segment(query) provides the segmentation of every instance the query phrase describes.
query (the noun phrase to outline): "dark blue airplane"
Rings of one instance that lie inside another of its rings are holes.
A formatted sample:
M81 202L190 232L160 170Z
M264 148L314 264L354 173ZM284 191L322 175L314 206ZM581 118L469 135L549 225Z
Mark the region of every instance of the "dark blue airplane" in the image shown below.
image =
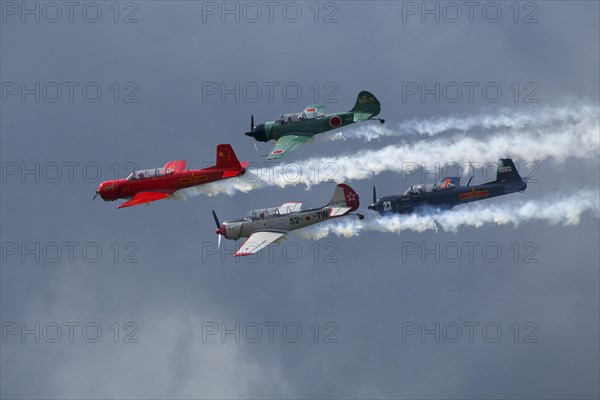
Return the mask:
M402 214L415 212L427 207L442 209L449 209L457 205L517 192L523 192L527 187L527 178L522 179L511 159L500 159L498 164L496 180L478 185L469 186L472 176L466 186L460 186L460 177L447 177L434 184L421 184L412 186L402 195L389 196L378 199L376 195L376 190L373 186L373 204L367 208L375 211L380 215L396 213Z

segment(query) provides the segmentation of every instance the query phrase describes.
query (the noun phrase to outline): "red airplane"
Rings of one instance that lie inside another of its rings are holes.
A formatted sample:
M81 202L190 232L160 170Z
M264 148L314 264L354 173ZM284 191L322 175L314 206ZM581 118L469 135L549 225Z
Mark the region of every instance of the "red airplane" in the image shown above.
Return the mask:
M217 157L215 166L199 170L185 170L186 161L182 160L170 161L162 168L134 171L125 179L105 181L101 183L94 198L99 194L104 201L112 201L122 198L129 198L130 200L118 206L120 208L144 204L167 198L177 191L181 189L243 175L249 162L239 162L230 144L218 144L217 149Z

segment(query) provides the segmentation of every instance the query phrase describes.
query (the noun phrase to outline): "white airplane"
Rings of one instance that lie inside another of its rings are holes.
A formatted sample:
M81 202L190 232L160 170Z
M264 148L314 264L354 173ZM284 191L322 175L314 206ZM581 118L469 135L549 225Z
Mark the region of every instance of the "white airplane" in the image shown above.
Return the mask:
M359 207L359 196L351 187L345 184L337 184L332 200L325 206L318 208L301 211L302 203L294 202L286 203L281 206L250 211L244 219L220 223L214 209L213 214L217 227L216 232L219 236L219 247L222 236L227 239L236 240L242 237L248 238L236 252L234 256L245 256L253 254L261 250L273 242L280 242L288 232L331 219L351 215L357 215L361 220L365 217L360 214L350 214Z

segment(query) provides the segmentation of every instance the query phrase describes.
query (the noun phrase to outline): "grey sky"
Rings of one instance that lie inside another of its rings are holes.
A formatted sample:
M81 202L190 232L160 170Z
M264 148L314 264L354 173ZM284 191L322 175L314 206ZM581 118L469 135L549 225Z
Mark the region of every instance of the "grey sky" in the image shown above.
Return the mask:
M396 129L405 119L535 111L546 106L563 107L574 99L597 107L600 97L599 2L520 2L515 2L476 3L472 23L462 2L460 19L444 2L277 2L271 23L264 3L225 3L241 14L226 14L221 22L223 2L155 1L121 2L116 16L113 2L77 3L71 23L65 5L57 22L50 2L2 2L0 30L1 130L2 187L0 197L2 243L0 396L10 398L599 398L599 216L586 211L578 225L553 225L542 221L435 232L390 234L369 231L348 239L331 235L317 243L294 235L253 262L211 252L216 244L211 209L223 220L241 217L250 209L297 201L316 206L327 203L335 185L271 187L244 193L158 202L147 207L116 210L116 204L90 201L100 181L128 175L131 162L142 168L159 167L174 159L184 159L194 168L213 162L218 143L231 143L239 158L261 164L271 144L258 143L258 154L245 135L252 113L258 123L324 100L329 111L350 110L360 90L370 90L380 99L387 128ZM598 159L568 158L565 162L536 161L538 181L524 192L496 199L489 204L545 199L549 194L599 188ZM289 162L351 154L392 144L437 140L429 137L394 137L375 140L318 141L291 154ZM367 215L374 183L381 194L397 193L422 179L387 171L370 179L347 181L361 195L361 210ZM406 92L415 85L433 89L438 81L441 88L453 82L465 90L454 103L455 92L425 95ZM91 343L95 325L82 337L84 324L98 324L103 333L96 343ZM503 91L495 103L481 89L492 85ZM230 333L221 340L221 324L232 330L240 323L240 342ZM422 322L430 330L439 322L439 344L432 333L421 339ZM21 339L21 328L33 329L40 322L40 343L31 333ZM464 134L492 139L495 130L473 130ZM439 8L439 23L432 14L420 15L422 5ZM503 251L497 262L481 251L490 247ZM424 154L408 154L397 162L420 162ZM447 253L454 245L464 251L455 263ZM39 24L33 14L23 14L22 6L39 7ZM50 344L54 332L52 322L62 327L62 338ZM33 254L13 253L13 244L34 249ZM221 85L234 90L239 82L239 93L220 96ZM39 93L22 96L22 84L33 91L39 81ZM461 326L462 336L452 344L454 326ZM225 250L232 252L240 243L224 241ZM468 243L477 243L472 261L468 256ZM39 165L40 177L22 171ZM98 8L102 13L97 23L88 22ZM496 343L492 339L496 325L503 330ZM263 335L251 344L257 324ZM71 344L67 324L73 322L74 337ZM92 102L97 86L103 91L97 102ZM75 246L73 261L64 242ZM258 85L264 90L258 98L252 90ZM297 325L303 332L292 344ZM63 89L56 103L55 84ZM62 174L53 180L56 164ZM503 12L494 24L496 8ZM55 257L55 242L63 253ZM466 88L474 87L472 102ZM206 336L215 325L220 332ZM256 19L254 5L263 13ZM415 325L419 333L406 334ZM98 247L103 253L93 262Z

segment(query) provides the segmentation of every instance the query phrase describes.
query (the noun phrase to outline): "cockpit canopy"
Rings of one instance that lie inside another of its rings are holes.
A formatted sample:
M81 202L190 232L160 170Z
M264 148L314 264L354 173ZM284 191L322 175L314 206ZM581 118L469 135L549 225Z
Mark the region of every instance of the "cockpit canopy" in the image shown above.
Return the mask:
M302 114L300 113L294 113L292 114L283 114L277 117L278 118L274 121L277 123L282 124L280 125L287 124L291 124L300 122L302 119Z
M154 169L150 169L135 171L130 174L126 179L129 180L139 180L149 178L158 177L166 175L164 168L156 168Z
M273 207L271 208L267 208L263 209L253 210L248 213L244 219L244 220L248 220L252 221L254 220L265 219L269 217L275 216L279 216L280 215L279 208L277 207Z
M278 116L275 122L282 125L287 124L292 124L302 122L302 121L314 119L322 117L324 114L317 112L315 108L314 111L304 111L299 113L285 114Z
M437 182L439 183L427 184L422 184L414 185L406 190L403 195L416 195L433 192L441 191L450 189L455 187L454 183L446 182Z
M284 216L296 213L301 211L302 207L302 203L298 202L288 202L278 207L274 207L250 211L244 219L253 221L254 220L264 219L274 217Z

